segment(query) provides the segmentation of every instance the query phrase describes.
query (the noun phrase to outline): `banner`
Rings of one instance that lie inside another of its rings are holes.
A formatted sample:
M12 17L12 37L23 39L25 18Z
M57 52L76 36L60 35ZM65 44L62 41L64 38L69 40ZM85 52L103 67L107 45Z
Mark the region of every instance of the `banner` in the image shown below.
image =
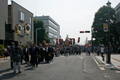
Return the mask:
M56 39L56 46L58 43L58 39Z
M80 37L78 37L78 44L80 41Z
M69 38L69 44L72 44L72 38Z
M21 33L21 25L19 24L18 23L15 27L15 33L18 35L22 34Z
M27 36L30 32L30 25L28 24L26 24L24 29Z
M60 46L61 45L63 44L63 39L59 39Z

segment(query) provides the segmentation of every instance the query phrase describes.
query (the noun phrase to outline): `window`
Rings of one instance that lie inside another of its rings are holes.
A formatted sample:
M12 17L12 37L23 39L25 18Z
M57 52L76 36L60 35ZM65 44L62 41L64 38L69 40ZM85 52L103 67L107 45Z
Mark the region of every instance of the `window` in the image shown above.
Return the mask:
M25 27L21 26L21 32L20 36L24 36L24 28Z
M57 30L56 30L49 26L49 30L50 29L55 32L57 33Z
M25 20L25 16L24 12L20 12L20 21L24 22Z
M32 39L32 17L29 18L30 24L30 39Z

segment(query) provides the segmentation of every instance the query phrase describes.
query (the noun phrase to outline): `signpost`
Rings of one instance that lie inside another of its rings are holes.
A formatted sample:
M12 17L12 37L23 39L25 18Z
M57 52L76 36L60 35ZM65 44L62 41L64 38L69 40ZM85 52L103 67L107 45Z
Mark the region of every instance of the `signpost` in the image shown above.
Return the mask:
M107 32L108 30L108 25L109 24L105 23L104 22L103 27L104 32Z

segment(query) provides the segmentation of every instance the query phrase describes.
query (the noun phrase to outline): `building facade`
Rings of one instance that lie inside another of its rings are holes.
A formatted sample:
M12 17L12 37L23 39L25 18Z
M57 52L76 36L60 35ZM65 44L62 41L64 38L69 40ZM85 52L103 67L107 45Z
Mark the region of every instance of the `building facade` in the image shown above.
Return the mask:
M47 34L50 39L50 44L56 44L56 39L60 39L60 25L49 16L38 16L34 17L34 19L43 21L45 28L45 30Z
M0 0L0 44L3 44L5 39L5 27L8 22L8 0Z
M116 22L117 24L116 25L118 29L117 30L119 31L117 31L119 35L119 39L118 37L119 40L117 44L119 44L120 46L120 3L114 8L115 10L116 18Z
M115 12L117 21L117 23L120 22L120 2L115 8Z
M20 44L27 44L27 42L31 42L32 44L33 40L33 28L34 30L33 25L33 13L32 13L23 7L16 3L17 2L12 1L10 6L9 4L8 7L8 33L5 34L8 34L6 37L7 40L11 40L16 41ZM28 25L29 23L30 33L28 34L26 34L24 29L27 23ZM18 25L20 25L20 29L21 33L18 35L16 34L15 29L15 27ZM9 32L9 27L11 29Z

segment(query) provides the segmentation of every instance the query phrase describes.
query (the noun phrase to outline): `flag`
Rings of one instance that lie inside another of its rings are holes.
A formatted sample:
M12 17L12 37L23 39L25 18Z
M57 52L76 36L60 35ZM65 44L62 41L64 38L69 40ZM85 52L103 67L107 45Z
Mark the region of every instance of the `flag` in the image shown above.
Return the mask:
M58 39L56 39L56 44L58 44Z
M80 37L78 37L78 44L80 41Z

